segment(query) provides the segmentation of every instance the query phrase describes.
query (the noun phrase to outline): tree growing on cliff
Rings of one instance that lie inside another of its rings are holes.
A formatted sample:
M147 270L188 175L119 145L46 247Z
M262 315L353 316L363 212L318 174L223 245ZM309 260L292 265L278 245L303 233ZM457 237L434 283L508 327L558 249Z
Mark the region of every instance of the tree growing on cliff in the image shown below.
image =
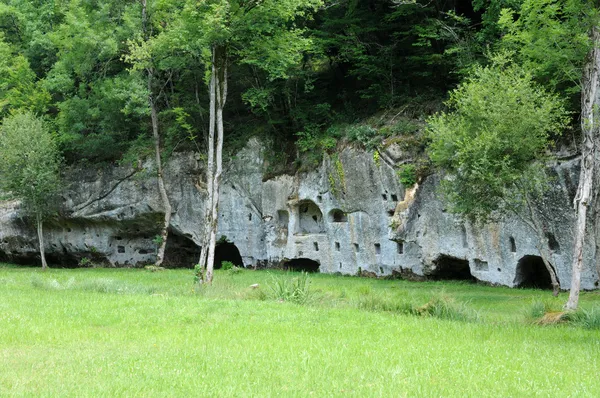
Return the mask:
M36 223L40 253L43 269L47 268L44 250L43 229L43 221L53 210L54 197L60 187L60 176L61 158L54 139L40 118L29 112L15 114L5 118L0 129L0 189L10 197L21 201L25 212L34 218Z
M172 30L176 38L173 42L180 41L182 49L187 52L194 52L206 67L206 78L209 90L209 124L207 141L208 145L206 177L207 183L206 221L204 225L202 251L198 266L204 274L199 280L212 283L218 219L219 189L223 170L224 110L228 95L229 66L233 63L244 64L265 71L271 80L286 78L291 68L299 64L312 43L306 36L304 30L298 27L297 23L300 18L309 16L312 11L322 4L322 0L210 0L204 1L188 0L184 7L178 28Z
M520 61L530 69L538 80L555 87L561 87L567 93L576 94L580 92L581 126L581 169L578 189L574 201L576 216L570 294L565 307L569 310L577 310L583 264L587 223L594 225L596 270L600 275L600 213L597 209L600 204L600 162L598 155L600 148L600 124L598 120L600 105L600 9L596 0L566 0L558 2L547 0L524 0L518 12L511 9L504 10L499 23L507 30L502 44L517 48Z
M451 111L433 116L428 120L428 131L432 141L429 148L430 157L436 166L448 173L450 178L443 182L442 188L454 212L476 221L483 221L495 216L502 216L508 213L519 216L539 237L538 249L551 278L554 292L557 296L560 287L555 271L549 261L546 251L543 228L532 202L547 189L548 183L544 163L552 134L560 134L568 122L568 115L558 97L547 92L533 81L531 74L511 61L509 53L494 56L489 66L475 68L470 76L455 90L451 92L447 104Z
M131 54L124 58L133 64L133 74L143 71L146 80L147 96L154 147L154 154L156 166L157 183L163 207L164 215L160 236L155 264L155 266L161 266L164 260L164 258L172 213L172 206L165 186L162 159L162 150L158 108L157 102L163 91L157 83L156 59L159 55L156 50L156 46L153 46L153 34L154 30L153 21L150 14L152 10L148 0L140 0L141 10L141 37L139 42L130 42Z

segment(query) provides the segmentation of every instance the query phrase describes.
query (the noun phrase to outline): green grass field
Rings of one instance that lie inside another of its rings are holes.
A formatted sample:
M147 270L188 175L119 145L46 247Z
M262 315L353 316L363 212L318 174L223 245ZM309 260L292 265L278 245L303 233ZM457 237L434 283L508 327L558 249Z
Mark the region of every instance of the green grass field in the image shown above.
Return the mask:
M270 287L299 276L280 272L248 271L239 272L217 271L214 287L194 290L191 270L149 271L125 269L41 270L0 265L0 396L257 396L378 396L453 397L600 396L600 330L570 325L537 326L526 318L536 300L558 308L566 299L566 293L556 300L547 291L517 290L460 283L388 281L323 275L310 275L310 292L304 305L281 301L274 297ZM435 297L441 297L468 316L461 320L404 314L403 307L422 308ZM583 293L582 306L589 309L600 304L599 293ZM258 290L248 287L259 282Z

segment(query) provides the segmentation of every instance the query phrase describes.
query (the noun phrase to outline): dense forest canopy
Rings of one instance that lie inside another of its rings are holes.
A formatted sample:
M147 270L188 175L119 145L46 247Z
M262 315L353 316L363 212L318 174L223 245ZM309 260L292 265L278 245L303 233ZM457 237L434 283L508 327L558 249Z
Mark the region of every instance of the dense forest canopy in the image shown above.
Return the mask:
M293 144L299 139L299 147L328 147L345 133L331 126L353 123L386 109L397 109L412 118L419 118L440 108L448 90L454 87L476 62L485 62L485 54L499 48L515 48L515 55L530 63L536 62L535 50L521 51L520 41L528 40L522 28L537 21L517 18L523 0L428 0L408 1L386 0L345 0L325 2L315 13L308 12L292 21L308 44L301 58L289 63L276 75L264 72L270 53L280 51L283 44L266 40L261 52L246 56L244 63L230 58L230 83L226 118L226 149L235 150L251 135L260 135L273 145L273 153L285 162L290 160L286 154L295 153ZM57 138L68 162L131 160L151 152L151 131L145 77L133 64L142 33L142 2L138 0L1 0L0 9L0 117L16 110L26 109L45 116ZM156 85L162 92L157 102L164 147L167 151L204 149L208 114L207 59L190 28L190 10L218 1L193 1L158 0L147 2L152 35L164 37L154 50L161 53L156 62ZM568 94L577 91L577 62L582 63L586 44L585 29L575 30L566 25L568 48L539 67L541 80ZM575 59L567 72L564 67L553 77L554 64L566 57ZM240 34L253 35L252 21L247 21ZM576 10L555 17L577 19ZM205 22L197 21L197 30ZM514 12L509 19L507 8Z

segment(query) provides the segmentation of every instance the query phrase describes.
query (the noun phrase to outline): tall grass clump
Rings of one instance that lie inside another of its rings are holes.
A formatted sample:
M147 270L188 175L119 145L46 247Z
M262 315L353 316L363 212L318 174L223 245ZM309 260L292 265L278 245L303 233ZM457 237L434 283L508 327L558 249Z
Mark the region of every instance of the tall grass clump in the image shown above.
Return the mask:
M280 277L273 277L269 287L270 297L275 300L291 302L298 304L307 304L312 297L312 293L310 287L310 280L307 272L302 272L299 276L291 279L285 275Z
M44 290L66 290L72 288L75 282L74 278L71 278L66 281L62 283L55 279L48 279L35 275L31 279L31 284L33 288Z
M596 306L589 310L581 309L574 313L570 313L568 317L571 324L587 329L592 329L596 330L600 329L600 307Z
M413 314L421 316L428 316L440 319L465 322L473 322L478 321L479 315L476 311L470 308L464 303L459 303L450 297L445 295L439 295L433 297L429 302L422 306L413 309Z
M411 301L401 300L382 294L370 294L364 294L356 299L356 305L359 309L377 312L390 312L402 314L413 314L414 305Z
M540 325L550 325L568 321L571 314L563 312L559 304L548 301L534 300L525 313L526 320L532 323Z

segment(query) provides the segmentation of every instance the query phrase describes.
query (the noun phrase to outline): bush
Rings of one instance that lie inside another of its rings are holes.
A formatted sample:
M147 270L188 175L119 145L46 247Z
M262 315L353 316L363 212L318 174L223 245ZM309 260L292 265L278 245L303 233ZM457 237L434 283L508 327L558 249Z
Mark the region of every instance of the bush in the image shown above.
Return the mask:
M450 112L442 112L428 119L428 134L432 141L429 147L430 158L437 167L448 173L449 178L442 181L442 187L452 211L474 219L485 220L495 213L510 212L522 205L523 197L541 193L548 188L548 177L543 166L552 136L561 133L570 119L559 96L547 92L536 83L529 72L512 61L509 54L501 54L493 57L489 66L475 68L469 77L455 90L450 93L450 98L447 102Z
M232 262L228 261L223 261L221 264L221 268L226 271L228 271L234 268L235 266Z
M407 188L411 187L415 185L417 181L417 171L415 166L411 164L406 164L401 166L397 172L399 179L403 186Z
M368 149L372 149L376 148L379 143L381 137L379 137L378 132L375 128L367 125L354 125L349 127L347 131L348 140L360 143Z

